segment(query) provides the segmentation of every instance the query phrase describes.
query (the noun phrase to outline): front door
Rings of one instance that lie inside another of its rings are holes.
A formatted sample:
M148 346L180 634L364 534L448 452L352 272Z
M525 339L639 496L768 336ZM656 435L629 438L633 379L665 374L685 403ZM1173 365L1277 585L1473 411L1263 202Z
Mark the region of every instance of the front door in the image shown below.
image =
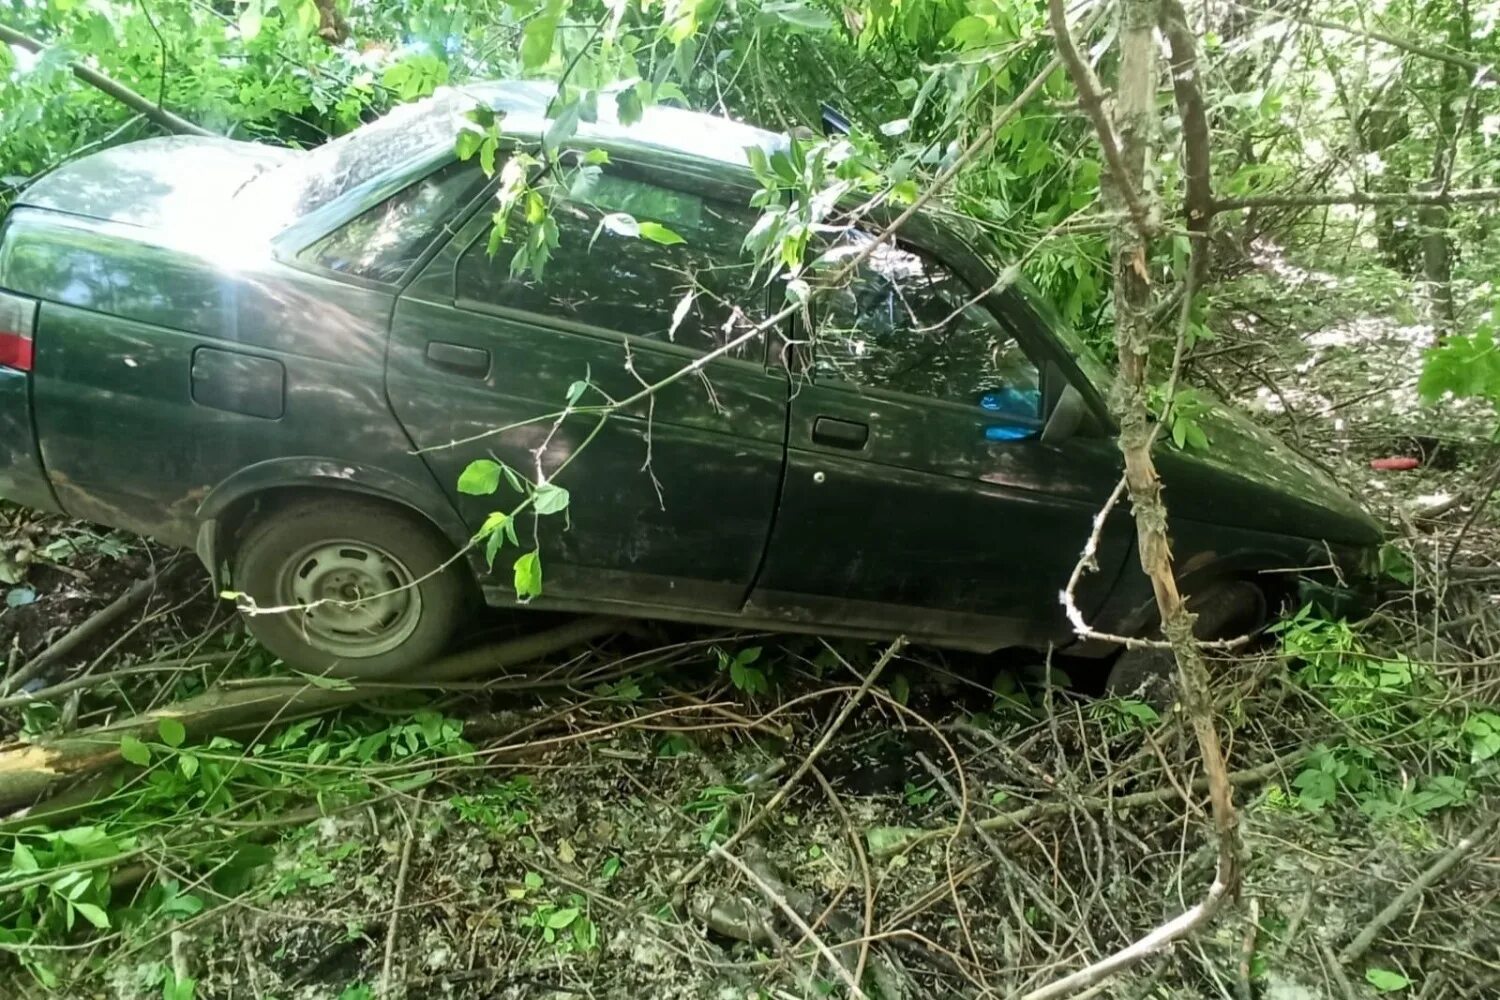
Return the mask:
M582 409L624 399L695 362L758 319L765 292L754 290L750 266L740 264L741 241L754 219L743 197L718 199L708 189L616 161L574 176L570 195L553 203L557 242L543 270L511 271L514 241L526 238L523 220L512 222L512 239L489 255L489 211L480 212L404 292L395 310L387 374L389 398L418 450L475 532L492 513L512 510L522 498L502 480L493 496L459 491L459 478L474 460L495 460L534 482L549 481L570 491L566 511L542 515L530 510L516 524L519 547L505 546L486 591L495 599L511 592L514 559L535 548L541 556L543 606L568 607L618 601L641 608L734 612L742 607L767 542L784 460L787 380L765 369L761 341L754 341L600 423L595 412L555 417L571 401Z
M1046 363L1049 342L1013 293L986 293L973 287L929 255L896 245L878 248L848 283L817 300L811 366L792 391L786 480L771 546L750 605L758 613L934 639L976 649L1067 640L1071 633L1058 597L1091 531L1094 518L1119 478L1119 456L1110 440L1080 436L1053 446L1039 439L1049 401L1058 395L1062 369ZM1132 537L1126 516L1115 516L1100 541L1099 568L1079 595L1085 614L1101 599L1127 555ZM868 236L857 236L824 257L834 265L867 244Z

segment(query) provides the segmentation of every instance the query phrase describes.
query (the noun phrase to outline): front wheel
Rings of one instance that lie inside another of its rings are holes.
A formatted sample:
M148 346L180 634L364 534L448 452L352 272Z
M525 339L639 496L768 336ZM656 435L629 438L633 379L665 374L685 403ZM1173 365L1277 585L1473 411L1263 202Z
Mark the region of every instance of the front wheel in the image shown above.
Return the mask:
M1233 638L1256 631L1267 622L1267 602L1262 589L1250 581L1234 580L1221 583L1189 599L1187 607L1198 616L1194 626L1195 637L1201 641ZM1175 698L1176 659L1172 650L1159 648L1126 649L1117 659L1106 682L1106 694L1119 697L1135 696L1163 708Z
M308 501L276 510L248 532L234 555L234 584L255 602L246 624L256 639L291 666L304 671L353 678L381 678L410 671L428 664L447 647L462 617L466 602L461 568L445 540L419 519L382 504L340 497Z

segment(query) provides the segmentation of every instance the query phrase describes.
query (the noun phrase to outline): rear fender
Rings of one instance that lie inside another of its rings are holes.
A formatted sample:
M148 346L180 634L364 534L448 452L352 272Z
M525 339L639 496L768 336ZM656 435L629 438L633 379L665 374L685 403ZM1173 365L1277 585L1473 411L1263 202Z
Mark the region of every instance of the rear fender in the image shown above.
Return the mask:
M431 524L458 550L463 550L470 540L465 526L447 498L435 488L377 467L313 456L300 456L275 459L243 468L213 488L197 510L198 530L194 549L218 586L225 584L225 564L230 554L233 530L253 508L256 500L289 490L306 491L310 493L345 493L378 498L406 507ZM468 551L467 560L476 574L485 572L482 558L476 550Z

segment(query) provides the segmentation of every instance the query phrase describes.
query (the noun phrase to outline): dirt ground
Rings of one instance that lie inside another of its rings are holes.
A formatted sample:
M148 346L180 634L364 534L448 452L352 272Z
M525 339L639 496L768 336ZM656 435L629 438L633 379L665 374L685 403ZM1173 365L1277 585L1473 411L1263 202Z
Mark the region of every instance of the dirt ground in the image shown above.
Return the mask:
M76 931L43 955L4 944L11 995L179 1000L162 983L192 979L195 998L758 998L866 995L886 998L1019 996L1137 939L1198 901L1213 878L1214 859L1193 739L1175 712L1137 700L1099 699L1099 666L1036 655L966 658L910 646L890 657L871 686L883 645L656 628L602 638L552 664L546 691L469 687L395 695L389 703L246 738L245 758L292 761L262 784L280 811L221 807L197 792L137 834L130 864L109 869L111 900L153 916L90 935ZM1244 884L1210 928L1084 995L1115 997L1500 997L1500 802L1493 759L1457 768L1403 715L1377 731L1366 716L1339 714L1306 678L1320 660L1294 658L1277 638L1215 662L1246 851ZM1474 442L1483 413L1421 408L1413 390L1424 334L1400 282L1382 297L1264 251L1256 269L1220 292L1216 338L1197 346L1195 373L1332 471L1392 526L1394 555L1407 579L1357 632L1362 663L1406 663L1435 713L1500 701L1500 534L1485 479L1497 456ZM88 725L222 679L275 673L198 571L182 571L120 626L77 650L49 680L148 662L228 654L171 685L132 681L0 715L6 737ZM8 574L0 644L19 667L176 553L85 525L10 509L3 513ZM1351 944L1446 850L1470 834L1481 841L1350 957ZM1420 459L1412 471L1376 472L1370 461L1395 456ZM1362 753L1382 792L1348 769Z

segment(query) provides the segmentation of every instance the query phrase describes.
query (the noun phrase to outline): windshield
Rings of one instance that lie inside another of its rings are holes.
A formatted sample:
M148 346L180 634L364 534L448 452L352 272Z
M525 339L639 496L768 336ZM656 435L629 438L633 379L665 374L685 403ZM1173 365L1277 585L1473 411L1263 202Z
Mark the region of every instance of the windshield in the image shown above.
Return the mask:
M396 108L381 118L339 138L312 149L282 167L255 178L237 195L237 200L255 203L257 213L267 213L280 228L326 205L351 190L394 169L420 154L451 146L460 127L458 116L476 103L474 98L460 91L449 91L427 100Z

